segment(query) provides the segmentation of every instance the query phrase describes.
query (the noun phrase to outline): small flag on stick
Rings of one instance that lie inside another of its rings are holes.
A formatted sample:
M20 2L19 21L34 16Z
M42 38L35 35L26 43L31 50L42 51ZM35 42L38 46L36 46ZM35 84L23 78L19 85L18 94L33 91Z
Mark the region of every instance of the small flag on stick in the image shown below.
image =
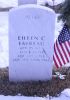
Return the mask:
M56 41L54 45L54 53L53 57L54 63L57 68L61 67L69 62L70 62L70 34L68 26L65 24L64 25L64 26L59 35L57 40Z

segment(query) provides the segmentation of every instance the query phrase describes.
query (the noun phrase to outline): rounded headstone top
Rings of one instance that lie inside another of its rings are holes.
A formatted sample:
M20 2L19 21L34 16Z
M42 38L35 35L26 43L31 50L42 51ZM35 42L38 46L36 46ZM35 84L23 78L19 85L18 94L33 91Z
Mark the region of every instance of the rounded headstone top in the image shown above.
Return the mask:
M27 5L22 5L15 8L13 8L9 11L12 11L10 12L15 11L28 8L36 8L39 9L37 8L44 10L45 10L54 14L55 14L54 10L53 10L50 8L44 6L33 4L25 4Z

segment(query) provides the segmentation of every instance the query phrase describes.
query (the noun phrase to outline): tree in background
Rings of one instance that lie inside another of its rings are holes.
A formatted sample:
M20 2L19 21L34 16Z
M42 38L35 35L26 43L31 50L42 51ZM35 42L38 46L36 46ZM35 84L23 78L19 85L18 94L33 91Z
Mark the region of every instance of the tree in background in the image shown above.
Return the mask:
M64 24L65 22L68 26L70 29L70 0L65 0L63 3L63 5L61 9L61 13L58 17L58 20L62 20Z

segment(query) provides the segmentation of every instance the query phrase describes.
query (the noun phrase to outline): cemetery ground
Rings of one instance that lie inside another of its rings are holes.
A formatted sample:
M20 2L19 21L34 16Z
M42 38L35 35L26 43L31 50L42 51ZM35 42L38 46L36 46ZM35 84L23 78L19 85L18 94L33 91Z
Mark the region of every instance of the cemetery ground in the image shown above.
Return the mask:
M64 89L69 88L70 88L70 69L69 67L67 68L58 69L57 71L59 71L62 75L66 75L65 78L66 79L61 79L58 77L54 78L56 77L52 77L52 79L47 81L35 81L21 82L15 82L17 83L11 82L9 81L9 77L8 72L9 74L9 68L7 67L5 68L0 68L0 95L7 95L5 96L10 95L14 96L20 94L20 95L29 96L38 96L43 97L47 95L48 94L51 96L56 96L61 93ZM53 75L55 74L55 70L53 70Z
M5 68L0 68L0 99L2 100L14 100L14 98L12 99L12 97L8 98L10 97L8 95L12 95L14 97L14 95L16 99L15 100L18 100L22 98L22 100L44 100L42 99L36 99L38 98L34 99L35 98L31 99L32 98L25 99L24 96L32 97L32 96L36 97L37 96L44 97L48 95L49 94L51 96L58 96L58 94L60 94L64 89L69 88L70 88L70 68L68 68L58 69L57 72L58 70L61 74L66 75L65 78L66 79L61 79L58 77L56 78L52 77L52 79L48 81L36 81L22 82L18 83L20 82L13 83L15 82L10 82L9 79L9 73L8 75L9 71L9 68L7 67ZM68 99L58 99L61 100L69 100L70 98ZM1 94L2 95L7 95L5 96L3 98L3 99L2 98ZM54 76L55 72L53 69L53 74ZM16 96L17 95L20 97L16 98Z

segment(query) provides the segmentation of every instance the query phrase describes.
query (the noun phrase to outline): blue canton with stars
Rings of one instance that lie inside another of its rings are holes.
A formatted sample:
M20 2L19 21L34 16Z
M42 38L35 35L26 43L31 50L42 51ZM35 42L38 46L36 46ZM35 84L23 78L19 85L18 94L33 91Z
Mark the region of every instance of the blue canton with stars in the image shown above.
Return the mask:
M64 25L64 26L58 37L59 44L60 43L64 43L65 41L69 41L70 39L70 34L68 26L65 24Z

